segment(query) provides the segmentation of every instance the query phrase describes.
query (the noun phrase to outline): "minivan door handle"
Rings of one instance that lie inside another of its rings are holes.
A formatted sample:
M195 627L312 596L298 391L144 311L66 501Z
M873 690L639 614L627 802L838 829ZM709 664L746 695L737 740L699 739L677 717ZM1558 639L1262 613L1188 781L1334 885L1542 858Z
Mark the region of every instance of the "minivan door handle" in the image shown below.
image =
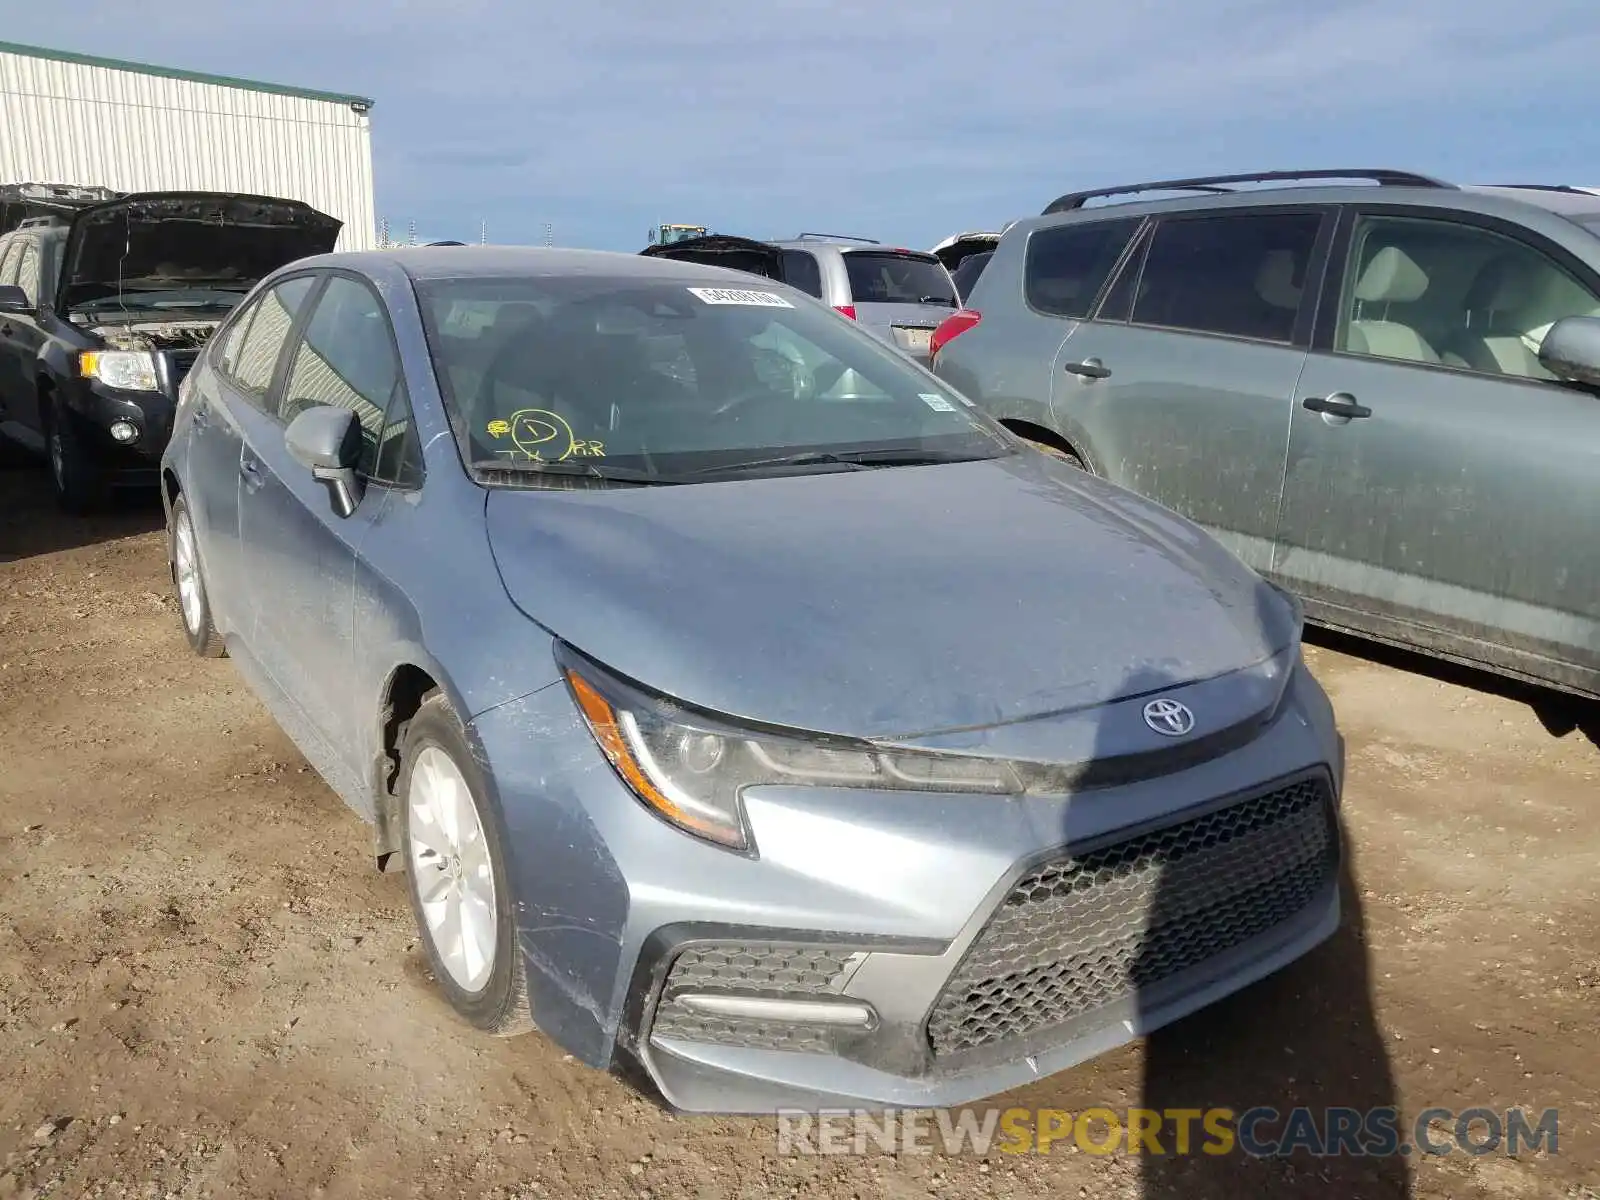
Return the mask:
M1343 392L1337 392L1325 397L1310 397L1303 400L1302 405L1306 410L1325 415L1349 418L1364 418L1372 416L1372 409L1358 403L1353 395Z
M1111 376L1111 370L1105 366L1098 357L1089 357L1080 361L1074 362L1067 362L1062 366L1065 371L1089 380L1102 379Z
M246 451L240 458L239 472L244 481L247 490L253 491L260 487L264 481L260 462Z

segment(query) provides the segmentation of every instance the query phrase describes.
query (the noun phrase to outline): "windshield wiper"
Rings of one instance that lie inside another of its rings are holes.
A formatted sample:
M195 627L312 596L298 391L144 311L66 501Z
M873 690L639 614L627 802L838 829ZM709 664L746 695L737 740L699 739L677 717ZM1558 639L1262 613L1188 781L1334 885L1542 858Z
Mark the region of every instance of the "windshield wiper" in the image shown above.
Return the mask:
M585 477L641 485L665 485L683 482L677 479L660 475L643 469L601 465L592 461L573 459L545 461L535 460L495 460L477 460L471 464L474 470L486 473L517 474L542 474Z
M892 447L887 449L831 452L803 452L764 459L740 461L704 468L692 473L696 476L734 473L770 467L821 465L837 465L849 470L894 466L930 465L974 460L985 456L968 451L943 451L912 447Z

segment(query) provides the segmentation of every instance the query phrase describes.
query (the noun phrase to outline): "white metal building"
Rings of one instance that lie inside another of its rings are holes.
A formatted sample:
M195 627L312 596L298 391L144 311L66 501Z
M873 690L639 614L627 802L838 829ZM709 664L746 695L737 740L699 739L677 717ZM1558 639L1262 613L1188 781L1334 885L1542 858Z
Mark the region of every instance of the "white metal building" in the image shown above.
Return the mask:
M121 191L190 190L246 192L300 200L343 221L339 249L365 249L376 245L369 114L373 101L364 97L316 91L0 42L0 183L25 182L104 186Z

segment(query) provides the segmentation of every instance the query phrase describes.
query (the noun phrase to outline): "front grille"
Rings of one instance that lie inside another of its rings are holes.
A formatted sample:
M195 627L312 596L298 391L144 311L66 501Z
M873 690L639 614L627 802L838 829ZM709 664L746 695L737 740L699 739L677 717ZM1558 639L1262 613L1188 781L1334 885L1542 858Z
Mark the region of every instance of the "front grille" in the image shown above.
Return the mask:
M1330 791L1322 779L1307 779L1111 845L1040 865L1019 880L973 943L933 1009L927 1032L935 1055L947 1055L1042 1032L1137 994L1244 943L1302 911L1333 880L1339 858Z
M753 1019L701 1014L674 1002L683 993L781 997L838 996L851 958L850 953L807 946L751 942L694 944L678 955L670 969L652 1025L653 1035L754 1049L782 1049L826 1053L832 1049L829 1031Z
M172 384L175 389L181 384L198 359L200 352L200 348L188 348L179 350L168 350L167 353L172 365Z

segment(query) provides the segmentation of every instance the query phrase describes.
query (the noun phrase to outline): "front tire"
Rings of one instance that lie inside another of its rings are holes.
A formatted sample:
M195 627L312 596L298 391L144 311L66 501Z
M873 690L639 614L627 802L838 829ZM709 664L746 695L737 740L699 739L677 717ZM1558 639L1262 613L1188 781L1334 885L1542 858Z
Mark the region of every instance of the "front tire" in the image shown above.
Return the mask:
M180 616L186 637L193 651L200 657L220 658L226 655L225 644L214 623L204 582L193 521L184 498L180 495L172 503L169 530L169 557L180 606Z
M498 825L490 808L484 777L445 695L435 689L403 729L400 740L401 768L398 784L407 884L414 916L431 971L450 1006L476 1028L501 1036L520 1034L533 1028L528 1005L526 968L515 932L510 888Z
M86 515L104 506L110 497L108 479L104 468L83 436L76 419L53 395L48 402L48 424L45 431L52 487L59 509L71 515Z

